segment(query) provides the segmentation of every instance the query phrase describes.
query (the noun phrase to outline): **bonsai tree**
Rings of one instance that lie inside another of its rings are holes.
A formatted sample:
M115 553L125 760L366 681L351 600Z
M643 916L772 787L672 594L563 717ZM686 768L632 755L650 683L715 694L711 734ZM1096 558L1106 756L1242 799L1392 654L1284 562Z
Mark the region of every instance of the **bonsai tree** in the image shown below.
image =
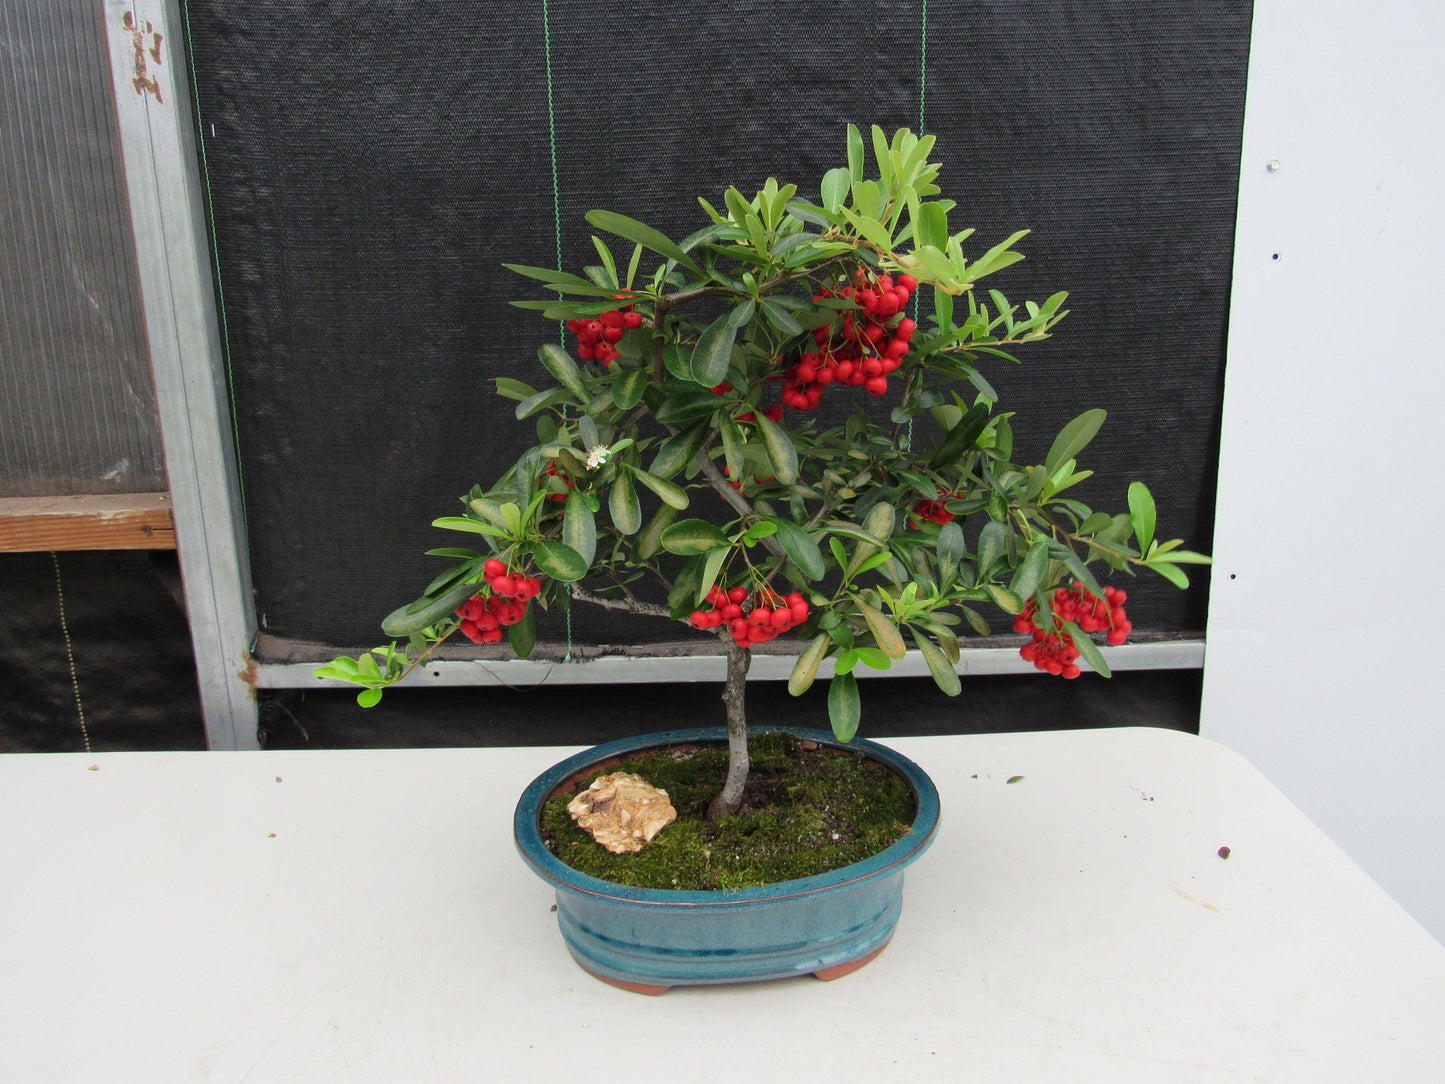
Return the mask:
M969 258L971 231L950 226L954 202L940 197L932 137L871 129L871 176L862 134L849 125L846 164L823 174L815 202L771 178L751 198L730 187L718 207L699 200L710 222L680 242L617 212L589 212L598 260L581 275L509 263L547 296L512 303L565 323L572 351L552 342L539 347L543 386L496 378L519 419L535 419L536 440L491 486L472 488L459 515L436 519L433 526L477 536L480 547L429 550L453 561L416 599L382 621L391 644L319 667L317 675L361 684L364 707L457 633L483 645L507 639L519 658L534 648L534 609L583 603L680 622L722 641L728 661L724 694L731 766L709 815L726 816L741 800L748 769L745 681L753 648L786 634L800 643L788 690L800 696L833 659L826 704L835 736L851 740L861 718L857 666L885 670L914 644L943 694L957 696L960 631L989 634L988 608L1000 609L1028 639L1020 654L1048 673L1076 678L1085 664L1107 677L1109 669L1092 636L1120 645L1130 633L1125 591L1100 585L1091 566L1132 574L1142 567L1186 587L1183 565L1209 559L1156 537L1154 502L1142 482L1129 486L1126 513L1095 512L1068 492L1091 474L1075 461L1105 420L1104 410L1086 410L1062 429L1041 464L1016 464L1011 418L977 364L1046 337L1066 314L1064 292L1018 305L979 284L1017 261L1023 230ZM822 401L852 408L845 425L823 428L816 413Z

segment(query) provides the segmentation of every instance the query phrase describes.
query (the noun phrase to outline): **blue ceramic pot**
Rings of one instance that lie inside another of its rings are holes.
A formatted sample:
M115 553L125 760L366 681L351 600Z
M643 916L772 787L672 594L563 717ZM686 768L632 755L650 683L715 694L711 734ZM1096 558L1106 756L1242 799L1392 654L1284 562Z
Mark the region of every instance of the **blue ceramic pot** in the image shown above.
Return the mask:
M516 844L527 864L555 887L559 925L568 948L581 967L607 982L641 992L658 993L674 985L720 984L812 974L831 979L864 964L887 945L900 916L904 869L930 845L939 821L938 793L928 776L912 761L886 747L858 738L844 746L824 731L777 727L821 744L865 753L907 779L916 796L918 809L911 833L871 858L825 874L735 891L673 891L617 885L579 872L561 862L544 846L539 829L540 808L558 786L573 776L609 759L667 745L725 741L723 729L711 728L646 735L601 745L562 761L534 780L521 796L514 818Z

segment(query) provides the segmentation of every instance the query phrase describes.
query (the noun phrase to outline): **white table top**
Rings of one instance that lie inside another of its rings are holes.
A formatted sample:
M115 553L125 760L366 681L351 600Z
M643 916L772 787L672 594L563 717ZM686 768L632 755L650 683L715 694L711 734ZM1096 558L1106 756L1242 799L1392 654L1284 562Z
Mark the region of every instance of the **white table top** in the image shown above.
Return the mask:
M1130 729L894 740L935 778L944 812L937 842L907 874L903 916L891 946L867 968L830 984L806 978L750 986L676 989L657 999L614 990L574 966L556 929L549 890L513 852L510 815L522 786L570 748L4 756L0 771L0 1081L645 1080L689 1080L1419 1080L1445 1078L1445 951L1249 764L1214 743L1165 730Z

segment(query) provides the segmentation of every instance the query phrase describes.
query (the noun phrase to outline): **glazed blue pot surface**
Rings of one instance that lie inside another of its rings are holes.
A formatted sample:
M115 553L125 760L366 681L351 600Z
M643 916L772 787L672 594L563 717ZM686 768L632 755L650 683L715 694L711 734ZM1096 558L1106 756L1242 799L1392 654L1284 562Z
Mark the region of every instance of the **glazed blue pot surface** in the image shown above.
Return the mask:
M916 796L918 810L910 833L871 858L824 874L736 891L661 890L614 884L574 870L555 857L543 843L539 827L540 808L557 787L573 776L609 759L667 745L725 742L725 730L710 728L645 735L601 745L560 762L531 783L518 803L513 826L518 849L530 866L555 887L559 925L570 952L583 968L612 982L658 987L761 980L828 971L871 957L889 941L900 915L904 869L930 845L939 821L938 795L929 777L914 762L881 745L856 738L845 745L826 732L794 728L776 728L834 748L864 752L906 779Z

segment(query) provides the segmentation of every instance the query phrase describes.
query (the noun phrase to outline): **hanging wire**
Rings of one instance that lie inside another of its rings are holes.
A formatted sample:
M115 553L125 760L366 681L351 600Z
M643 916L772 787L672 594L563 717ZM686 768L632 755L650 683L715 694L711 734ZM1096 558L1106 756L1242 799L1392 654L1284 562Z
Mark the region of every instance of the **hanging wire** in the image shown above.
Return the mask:
M65 646L66 654L85 752L91 752L92 748L82 702L72 642L68 627L60 566L57 553L51 550L50 555L54 570L56 585L59 616Z
M556 265L559 272L563 271L563 263L560 206L560 193L550 41L549 10L547 0L542 0L542 17L550 158L554 203L554 225L556 244ZM571 599L569 594L565 611L566 637L566 650L564 661L573 661L573 632ZM566 346L564 324L558 321L559 345ZM563 418L567 417L567 407L563 405ZM559 298L563 296L558 290Z

